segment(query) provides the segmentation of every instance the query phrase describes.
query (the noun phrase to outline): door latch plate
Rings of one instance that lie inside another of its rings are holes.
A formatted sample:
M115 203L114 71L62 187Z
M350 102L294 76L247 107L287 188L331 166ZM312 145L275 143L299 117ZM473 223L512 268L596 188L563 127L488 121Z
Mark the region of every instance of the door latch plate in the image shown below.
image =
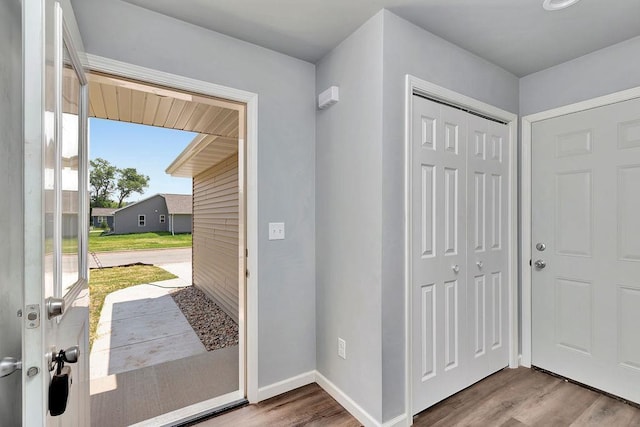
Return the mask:
M40 327L40 305L36 304L37 305L26 305L26 315L25 319L26 323L26 329L34 329Z

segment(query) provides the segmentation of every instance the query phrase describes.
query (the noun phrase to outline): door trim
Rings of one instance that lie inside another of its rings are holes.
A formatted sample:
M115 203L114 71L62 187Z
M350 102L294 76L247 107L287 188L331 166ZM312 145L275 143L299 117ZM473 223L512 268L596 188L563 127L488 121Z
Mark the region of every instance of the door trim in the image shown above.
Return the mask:
M247 268L250 273L246 279L246 288L241 290L239 297L240 304L244 306L245 326L240 328L245 340L241 337L239 350L241 359L240 368L239 395L246 396L250 403L258 402L258 209L258 94L135 65L90 54L84 54L84 66L89 70L176 89L246 103L246 238L246 243L249 256L246 261Z
M520 160L521 164L521 184L520 188L521 200L521 209L520 213L521 229L520 266L522 273L522 344L521 365L527 367L531 367L532 348L532 270L529 263L532 258L531 248L532 238L532 218L531 214L532 204L531 192L532 188L532 125L536 122L578 112L626 101L640 97L640 86L629 89L571 104L529 115L522 117L522 140Z
M411 132L412 116L412 99L415 92L479 113L490 118L497 119L506 123L509 129L510 154L508 204L509 211L508 220L509 236L508 240L509 290L509 367L514 368L518 366L518 294L517 289L518 269L518 261L516 253L517 243L517 190L517 140L518 130L517 115L410 75L406 75L405 88L405 138L404 209L405 233L404 237L405 283L405 411L410 420L413 413L412 402L412 366L411 359L412 340L411 336L412 318L411 290L412 274L412 266L410 253L412 216L411 215L411 172L412 150Z

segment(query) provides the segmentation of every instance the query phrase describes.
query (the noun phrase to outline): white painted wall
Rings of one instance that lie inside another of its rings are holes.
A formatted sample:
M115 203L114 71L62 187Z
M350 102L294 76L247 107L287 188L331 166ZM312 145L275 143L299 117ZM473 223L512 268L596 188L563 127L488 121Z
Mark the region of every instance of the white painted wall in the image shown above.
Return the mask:
M631 39L524 77L520 78L520 112L523 116L631 88L640 86L640 36Z
M0 193L4 199L0 211L0 229L3 237L0 247L0 358L7 357L21 358L21 320L17 316L17 311L22 305L22 266L23 262L22 205L22 122L21 107L22 103L21 78L22 61L21 54L21 3L17 0L0 0L0 79ZM21 372L19 371L10 376L0 379L0 425L21 425Z
M381 419L381 314L382 197L382 14L377 14L331 52L317 64L316 94L334 84L340 87L340 101L329 109L317 112L316 145L316 184L317 358L317 370L377 420ZM337 356L337 337L345 338L347 358L343 360Z
M405 107L405 75L409 74L514 113L518 113L518 78L501 68L412 24L385 9L383 14L384 52L382 167L382 326L383 420L387 421L404 412L404 297L404 129Z
M116 0L74 0L72 2L87 52L105 57L188 77L258 93L259 97L258 114L258 156L259 288L259 386L264 386L315 369L315 121L314 95L315 89L315 69L314 65ZM286 241L267 241L267 223L286 222Z

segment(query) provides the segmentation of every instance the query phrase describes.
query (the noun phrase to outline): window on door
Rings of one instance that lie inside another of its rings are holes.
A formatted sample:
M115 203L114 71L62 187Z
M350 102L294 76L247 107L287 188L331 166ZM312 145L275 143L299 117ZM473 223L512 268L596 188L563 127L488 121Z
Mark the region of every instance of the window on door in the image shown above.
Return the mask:
M165 216L166 215L162 214L160 215L159 216L159 222L161 223L165 223Z
M139 227L144 227L146 224L146 216L144 215L139 215L138 218L138 223Z

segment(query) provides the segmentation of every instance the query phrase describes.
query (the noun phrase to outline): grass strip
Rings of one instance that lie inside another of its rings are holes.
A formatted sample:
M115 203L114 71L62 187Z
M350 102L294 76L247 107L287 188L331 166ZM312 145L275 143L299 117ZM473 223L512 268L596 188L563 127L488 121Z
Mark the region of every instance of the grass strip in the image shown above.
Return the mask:
M148 233L141 233L117 235L102 235L99 233L90 233L89 238L89 252L102 252L132 250L172 248L192 247L192 234L180 234L172 235L168 232L150 232Z
M176 278L177 276L159 267L146 265L137 265L125 267L117 267L91 270L89 283L90 297L90 349L96 336L96 330L105 299L107 295L118 290L127 288L136 285L154 282Z

